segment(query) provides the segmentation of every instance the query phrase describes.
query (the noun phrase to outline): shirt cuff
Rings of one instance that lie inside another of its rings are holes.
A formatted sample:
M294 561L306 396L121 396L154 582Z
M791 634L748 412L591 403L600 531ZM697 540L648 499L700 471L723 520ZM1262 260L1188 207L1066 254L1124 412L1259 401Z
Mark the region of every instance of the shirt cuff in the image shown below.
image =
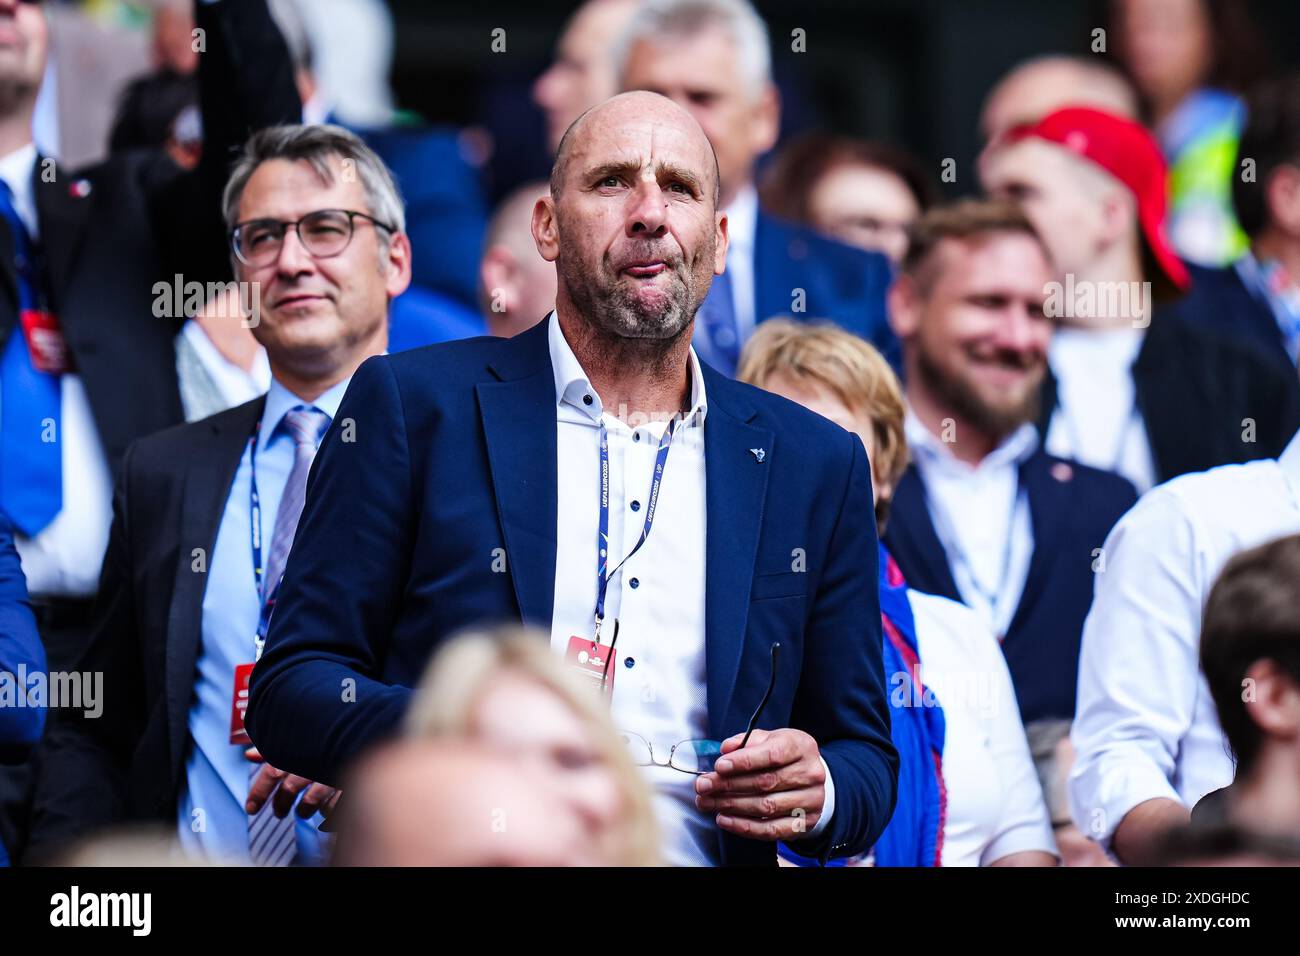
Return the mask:
M829 767L824 759L819 757L825 770L826 777L824 786L825 796L822 812L817 823L808 834L806 838L812 838L821 834L827 827L834 811L835 801L835 790L832 776Z
M1167 798L1182 803L1182 799L1161 769L1150 760L1136 756L1126 759L1101 762L1088 768L1069 789L1073 821L1083 833L1096 841L1108 852L1116 829L1125 816L1138 805L1152 799Z

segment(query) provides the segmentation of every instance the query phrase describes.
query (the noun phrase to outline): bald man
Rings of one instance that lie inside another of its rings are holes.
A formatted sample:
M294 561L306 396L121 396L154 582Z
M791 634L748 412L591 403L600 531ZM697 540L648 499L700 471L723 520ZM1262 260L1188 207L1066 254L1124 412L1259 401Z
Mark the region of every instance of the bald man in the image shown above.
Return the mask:
M1117 69L1095 58L1055 54L1035 58L1019 64L1006 74L987 95L981 114L980 129L985 142L990 142L1011 127L1034 122L1063 106L1091 106L1124 118L1135 119L1139 116L1137 93L1125 76Z
M730 380L699 360L690 344L696 313L726 258L727 219L718 209L718 161L691 114L660 95L640 92L616 96L578 118L561 142L547 195L533 205L532 232L539 254L557 267L556 309L540 325L509 340L473 339L370 360L358 371L320 451L266 647L252 680L249 728L255 743L274 765L333 781L358 754L396 731L425 662L450 633L489 620L513 619L545 628L553 650L607 701L654 787L666 859L674 864L774 864L777 840L822 859L866 852L892 814L897 773L884 696L870 471L862 443L843 429L785 400Z
M554 308L556 292L556 272L554 263L543 258L533 241L531 226L533 206L550 189L546 182L527 183L516 189L499 203L488 225L479 272L480 285L479 299L489 335L509 338L537 324Z

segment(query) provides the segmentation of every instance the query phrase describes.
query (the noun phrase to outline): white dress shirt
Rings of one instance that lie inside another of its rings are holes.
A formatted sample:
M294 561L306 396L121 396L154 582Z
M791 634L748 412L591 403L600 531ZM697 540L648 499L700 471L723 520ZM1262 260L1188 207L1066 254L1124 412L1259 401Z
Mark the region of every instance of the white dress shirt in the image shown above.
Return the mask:
M640 735L651 744L658 766L644 768L653 791L667 862L674 865L713 865L720 861L719 831L711 815L695 809L695 776L666 766L671 747L682 740L709 739L705 631L706 571L706 485L704 422L709 410L703 377L693 349L690 354L691 408L673 434L651 531L643 546L609 579L601 641L610 643L615 619L619 621L611 712L617 727ZM603 421L608 433L609 481L608 567L612 572L641 536L659 442L675 409L663 410L667 417L630 426L603 408L601 400L571 349L553 312L549 318L549 342L557 400L557 543L551 647L564 656L571 636L592 637L594 628L600 483L599 426ZM828 772L826 809L808 836L821 832L833 811L833 791Z
M949 563L955 584L964 603L979 614L986 627L1001 638L1005 636L1021 597L1033 554L1034 540L1027 496L1020 491L1019 466L1037 449L1038 439L1034 426L1025 423L975 466L962 461L909 410L904 427L911 454L924 484L930 516Z
M1055 333L1049 348L1049 362L1057 381L1058 406L1049 423L1044 446L1048 453L1122 475L1142 494L1156 483L1156 469L1145 424L1137 408L1132 366L1142 346L1145 329L1086 330L1065 327Z
M944 710L945 730L942 771L947 797L941 856L941 866L986 866L1014 852L1037 851L1058 855L1044 798L1023 728L1009 671L997 641L978 614L960 603L908 589L908 599L913 612L923 680Z
M729 275L737 332L741 343L747 342L756 327L755 246L757 219L759 209L758 196L754 186L750 184L741 189L725 211L728 219L728 248L726 270Z
M1166 797L1192 807L1204 794L1232 783L1234 768L1199 661L1200 622L1205 600L1223 565L1237 552L1300 531L1300 438L1295 437L1279 459L1224 466L1201 473L1181 476L1148 492L1115 526L1104 544L1105 570L1097 574L1093 604L1083 629L1076 716L1071 735L1078 756L1069 780L1072 815L1083 832L1107 845L1126 813L1145 800Z
M72 372L60 376L60 431L62 482L62 508L52 522L31 539L19 534L14 536L30 594L41 597L90 597L95 593L111 524L112 478L81 377ZM15 208L34 241L38 241L40 234L32 180L37 157L35 144L29 144L0 159L0 176L12 191ZM23 335L20 326L10 333Z

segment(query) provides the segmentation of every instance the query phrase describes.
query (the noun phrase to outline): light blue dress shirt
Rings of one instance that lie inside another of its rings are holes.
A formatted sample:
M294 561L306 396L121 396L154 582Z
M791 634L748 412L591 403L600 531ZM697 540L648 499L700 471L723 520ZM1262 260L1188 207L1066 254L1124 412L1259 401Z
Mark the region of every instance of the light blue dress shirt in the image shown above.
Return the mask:
M190 853L238 863L249 863L248 817L244 809L252 765L244 756L245 747L229 743L235 667L252 661L260 607L254 576L251 542L251 462L247 443L230 490L210 562L202 610L202 640L188 725L190 740L186 763L186 782L178 807L178 828L181 846ZM319 409L334 418L349 381L340 382L312 402L304 402L274 379L269 388L255 450L264 555L269 554L271 535L282 494L294 461L294 441L280 422L286 412L302 404ZM323 863L329 846L329 835L317 831L323 819L320 814L297 823L298 864Z

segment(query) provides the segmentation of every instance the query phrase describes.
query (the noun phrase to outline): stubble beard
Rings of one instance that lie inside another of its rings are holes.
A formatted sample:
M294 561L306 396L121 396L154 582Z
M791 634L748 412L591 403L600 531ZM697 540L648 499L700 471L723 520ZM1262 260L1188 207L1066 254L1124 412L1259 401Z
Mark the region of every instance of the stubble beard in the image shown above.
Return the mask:
M999 405L990 402L962 375L954 375L939 365L923 347L917 352L917 370L927 389L940 406L950 409L956 416L996 442L1000 442L1022 425L1037 420L1041 406L1040 397L1041 376L1036 384L1028 388L1020 400Z
M666 358L692 329L692 323L704 296L695 292L702 283L692 275L680 255L663 256L674 279L662 295L645 298L619 276L606 255L597 268L589 268L579 258L562 255L556 263L559 276L594 345L614 360L622 359L636 361L643 366L652 365ZM711 250L701 250L699 261L712 261ZM662 254L662 249L654 249L654 254Z

